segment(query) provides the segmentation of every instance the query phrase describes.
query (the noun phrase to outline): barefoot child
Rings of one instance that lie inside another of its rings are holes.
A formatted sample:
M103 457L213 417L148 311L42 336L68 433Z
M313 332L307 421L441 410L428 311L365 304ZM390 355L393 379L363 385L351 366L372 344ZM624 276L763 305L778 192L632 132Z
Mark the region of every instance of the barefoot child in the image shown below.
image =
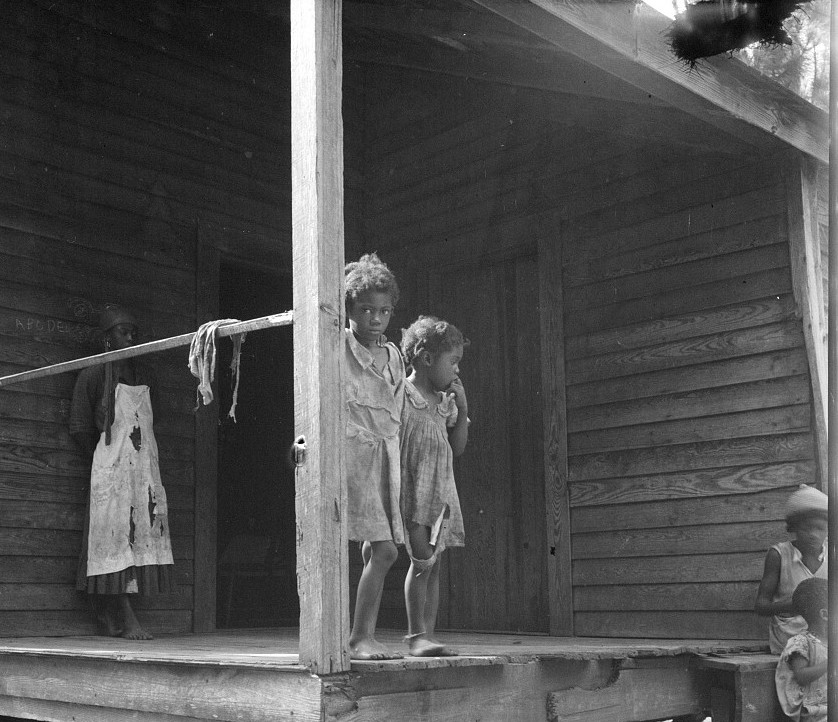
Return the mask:
M389 268L374 254L368 254L346 266L346 310L349 321L346 337L345 385L347 400L346 438L346 461L348 496L348 526L350 539L363 542L362 553L364 565L357 589L354 619L349 641L350 658L364 660L397 658L401 655L375 640L375 630L385 577L397 557L397 545L405 541L399 508L400 488L399 431L404 389L405 369L398 349L384 337L399 295L396 280Z
M802 485L790 497L787 503L785 516L788 531L794 534L794 540L774 544L767 552L762 579L759 586L754 610L759 614L771 617L769 628L769 643L771 652L778 655L782 652L788 639L806 629L806 621L794 611L792 604L792 593L799 583L813 577L827 579L826 545L828 510L828 496L813 487Z
M422 316L403 332L402 348L407 364L413 368L405 386L405 401L402 414L401 451L402 483L402 510L411 562L405 581L409 651L413 656L448 656L456 654L434 638L439 600L439 557L447 546L464 546L464 529L453 470L453 458L463 453L468 439L468 408L465 390L459 378L459 363L468 342L456 327L435 317Z
M75 384L70 415L70 435L83 450L92 456L89 502L76 588L88 592L103 633L133 639L152 639L151 635L138 623L128 595L171 592L173 563L169 533L166 496L160 477L157 446L154 434L148 369L140 362L127 359L82 369ZM106 349L113 350L128 348L136 343L137 325L132 315L118 306L108 306L100 317L100 328L104 332Z
M775 677L777 692L783 712L794 720L805 722L827 722L828 597L828 582L824 579L812 577L801 582L792 594L792 605L795 612L804 618L808 626L807 630L790 638L787 643L777 666Z

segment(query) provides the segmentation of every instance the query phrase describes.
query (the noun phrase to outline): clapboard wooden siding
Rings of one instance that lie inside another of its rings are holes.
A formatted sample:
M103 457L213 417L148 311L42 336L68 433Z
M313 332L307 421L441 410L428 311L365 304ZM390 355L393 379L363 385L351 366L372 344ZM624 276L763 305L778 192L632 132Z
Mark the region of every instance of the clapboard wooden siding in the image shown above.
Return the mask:
M719 168L699 157L688 171L681 161L662 163L662 172L685 170L685 178L660 187L594 185L583 174L576 180L590 193L594 210L571 210L564 265L568 436L576 633L582 634L671 636L676 635L761 636L766 625L751 612L766 548L784 536L781 509L792 486L817 480L812 445L809 374L791 281L783 183L770 159Z
M695 125L689 148L648 113L648 140L622 131L621 121L602 104L602 121L594 128L563 118L564 97L506 86L371 67L366 78L377 103L367 126L365 238L396 267L406 298L398 320L403 326L417 313L449 308L453 321L467 312L444 304L432 291L445 279L482 299L487 278L482 270L534 253L539 233L562 235L564 300L567 441L575 634L610 636L763 637L765 625L751 611L766 547L785 536L781 510L791 486L815 480L808 365L789 270L785 188L775 159L715 151L712 134ZM485 389L507 389L523 359L512 350L513 365L484 365L466 356L463 367L481 366L470 391L473 440L479 440L485 411L476 400ZM494 612L456 606L443 611L443 620L453 626L522 625L527 616L521 607L501 621L496 596ZM496 328L481 325L479 344L490 349L516 342ZM501 479L482 478L486 495L504 495L504 463L494 463ZM495 562L482 561L479 573L456 580L479 589ZM474 489L467 453L457 472L460 489ZM541 470L525 467L527 482L541 490ZM504 563L509 585L518 569L509 549ZM477 510L465 519L467 528L481 530L484 520ZM401 597L395 584L384 601L395 606ZM458 599L450 586L443 594L443 605ZM536 313L536 286L530 284L532 313ZM515 455L515 443L494 450ZM546 615L528 629L546 629ZM506 507L508 516L530 512ZM527 429L540 433L537 419Z
M135 311L147 340L189 332L196 327L196 254L198 238L228 253L277 267L287 257L289 236L288 119L287 61L281 51L284 38L267 54L269 23L255 24L228 10L212 38L200 33L202 24L188 14L166 17L161 5L132 8L131 3L44 3L12 0L0 6L0 229L0 375L98 353L102 345L96 319L105 302L123 303ZM93 626L85 598L73 589L84 516L89 468L67 433L73 373L11 386L0 395L0 636L92 633ZM193 624L195 568L195 381L187 370L185 348L157 355L156 426L164 481L169 498L178 592L140 603L140 616L153 632L189 631ZM250 33L259 41L241 45L241 35ZM214 550L200 552L214 565Z

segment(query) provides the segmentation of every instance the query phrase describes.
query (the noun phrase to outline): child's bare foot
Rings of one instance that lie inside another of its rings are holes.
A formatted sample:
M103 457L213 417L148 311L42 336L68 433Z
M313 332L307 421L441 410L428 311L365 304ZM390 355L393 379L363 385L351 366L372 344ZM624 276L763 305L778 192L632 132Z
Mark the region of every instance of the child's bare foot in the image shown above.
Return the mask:
M349 649L350 658L357 660L378 660L399 659L404 658L402 654L396 651L391 650L383 644L374 639L364 639L354 643L350 642Z
M407 635L404 640L408 642L410 655L421 657L433 657L456 656L458 653L454 650L450 649L440 642L435 639L428 637L423 633L417 633L419 634Z

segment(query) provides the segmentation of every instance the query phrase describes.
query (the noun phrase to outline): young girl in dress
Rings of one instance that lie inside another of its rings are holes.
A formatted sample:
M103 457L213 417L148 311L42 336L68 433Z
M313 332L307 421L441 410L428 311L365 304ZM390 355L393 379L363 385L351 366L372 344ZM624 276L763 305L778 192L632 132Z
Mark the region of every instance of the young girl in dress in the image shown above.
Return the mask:
M82 369L75 384L70 415L70 435L83 450L92 456L89 500L76 588L88 593L104 634L132 639L152 639L151 635L139 624L130 601L130 595L171 592L173 562L169 532L166 496L160 477L157 446L153 430L150 371L140 360L127 359ZM119 350L135 345L137 336L137 324L132 315L120 306L110 305L102 312L100 320L107 350Z
M828 607L828 581L814 576L801 582L791 595L794 611L806 620L807 630L790 638L787 643L776 668L775 679L777 692L783 712L793 720L804 722L827 722Z
M813 487L802 485L790 497L787 503L785 516L788 531L794 535L794 540L774 544L767 552L762 579L759 586L754 610L759 614L771 617L769 628L769 642L771 653L781 654L788 639L806 629L806 620L793 610L792 593L801 581L814 577L826 579L828 575L828 566L826 556L826 539L828 528L828 496Z
M354 619L349 641L350 657L354 659L391 659L402 656L375 640L375 630L385 577L397 557L397 544L404 544L404 533L399 508L400 486L399 431L405 379L405 370L398 348L384 336L399 296L396 280L389 268L374 254L368 254L346 266L346 310L349 321L346 337L345 383L347 403L346 432L346 461L348 496L348 531L350 539L362 542L363 569L357 589Z
M405 582L405 593L408 621L407 643L413 656L446 656L456 654L434 638L439 601L439 558L446 547L464 545L463 521L453 473L453 458L463 453L468 439L468 408L465 390L459 376L459 363L468 342L456 327L435 317L422 316L403 332L402 350L411 372L406 383L401 436L402 512L407 534L406 541L411 563Z

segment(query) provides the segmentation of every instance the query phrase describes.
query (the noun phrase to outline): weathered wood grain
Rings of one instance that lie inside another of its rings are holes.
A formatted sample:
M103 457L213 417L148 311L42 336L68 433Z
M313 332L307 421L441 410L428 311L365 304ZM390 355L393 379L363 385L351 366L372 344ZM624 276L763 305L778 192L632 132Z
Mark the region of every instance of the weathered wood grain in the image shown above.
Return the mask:
M781 539L784 535L784 508L791 491L785 487L750 494L692 498L667 501L652 501L641 504L630 504L619 507L619 514L604 514L600 507L581 507L572 511L571 517L574 534L585 532L606 532L611 530L669 528L688 526L703 522L724 525L739 524L743 518L753 522L775 522L775 532ZM700 554L704 547L697 545L694 550ZM719 534L724 533L720 527Z
M306 439L306 463L297 468L297 563L300 604L300 662L321 674L348 669L348 610L346 484L343 451L344 440L342 370L344 347L343 148L340 104L342 75L341 0L293 0L291 7L292 168L292 197L295 330L294 347L295 403L295 436Z
M570 485L570 500L573 507L655 501L718 495L753 493L776 488L793 488L802 483L811 483L814 477L815 470L812 460L787 463L716 468L621 478L601 479L575 482Z

